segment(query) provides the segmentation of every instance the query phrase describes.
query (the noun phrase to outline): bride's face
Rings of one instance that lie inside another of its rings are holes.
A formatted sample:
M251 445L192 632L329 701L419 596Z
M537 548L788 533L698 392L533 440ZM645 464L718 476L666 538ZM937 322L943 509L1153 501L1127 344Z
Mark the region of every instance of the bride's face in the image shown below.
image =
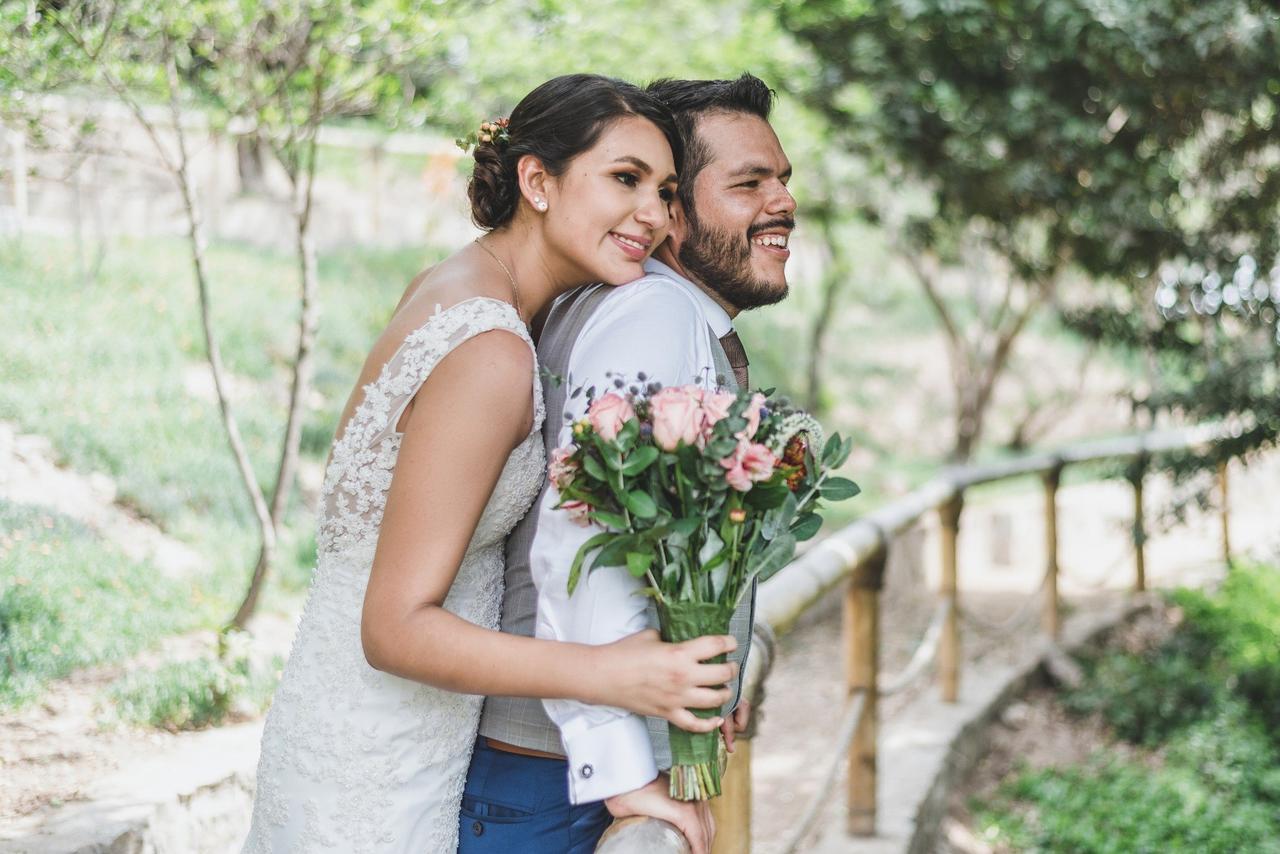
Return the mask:
M625 117L610 124L594 146L573 159L564 174L548 180L544 232L552 249L559 254L572 279L583 282L627 283L643 275L642 263L668 235L671 208L677 185L672 153L664 134L652 123L639 117Z

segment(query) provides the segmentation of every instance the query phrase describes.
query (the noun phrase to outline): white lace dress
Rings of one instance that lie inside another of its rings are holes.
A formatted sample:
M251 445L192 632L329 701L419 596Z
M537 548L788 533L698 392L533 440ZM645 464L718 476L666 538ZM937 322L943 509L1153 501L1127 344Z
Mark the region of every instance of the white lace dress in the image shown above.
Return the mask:
M318 526L318 563L291 653L265 724L253 816L244 852L342 852L413 852L419 854L456 851L459 806L483 700L480 696L451 693L371 669L364 658L360 634L362 604L401 437L395 430L399 417L436 364L454 348L480 332L506 329L532 344L523 323L509 304L488 298L473 298L437 312L407 338L374 381L364 388L365 396L336 445L325 476ZM478 626L498 629L502 594L504 539L535 498L543 479L544 457L540 428L545 411L536 370L532 380L535 409L534 429L511 454L476 529L443 607Z

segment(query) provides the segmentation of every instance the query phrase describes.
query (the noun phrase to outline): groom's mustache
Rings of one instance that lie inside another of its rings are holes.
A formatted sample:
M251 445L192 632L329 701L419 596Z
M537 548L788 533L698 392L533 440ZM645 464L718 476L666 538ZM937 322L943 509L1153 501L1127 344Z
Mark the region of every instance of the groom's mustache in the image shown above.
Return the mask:
M774 229L781 228L785 228L791 231L795 229L795 220L790 217L783 217L764 223L751 226L748 230L747 234L748 240L760 233Z

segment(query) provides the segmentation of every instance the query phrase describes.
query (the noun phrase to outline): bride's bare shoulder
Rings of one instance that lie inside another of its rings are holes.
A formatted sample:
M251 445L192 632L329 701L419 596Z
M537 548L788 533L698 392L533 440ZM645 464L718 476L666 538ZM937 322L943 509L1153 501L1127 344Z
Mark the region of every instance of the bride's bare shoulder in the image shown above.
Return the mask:
M492 271L477 266L466 253L459 252L417 274L406 289L395 309L385 334L388 338L401 339L427 321L439 306L446 308L473 297L493 295L502 291L494 286Z

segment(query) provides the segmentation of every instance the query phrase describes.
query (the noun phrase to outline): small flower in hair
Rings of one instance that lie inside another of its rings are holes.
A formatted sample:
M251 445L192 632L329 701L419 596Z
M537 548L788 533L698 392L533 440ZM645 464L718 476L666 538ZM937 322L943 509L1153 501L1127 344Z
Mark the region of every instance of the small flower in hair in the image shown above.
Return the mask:
M509 119L504 117L481 123L477 131L455 140L458 147L467 152L481 144L506 145L510 139L508 128Z

